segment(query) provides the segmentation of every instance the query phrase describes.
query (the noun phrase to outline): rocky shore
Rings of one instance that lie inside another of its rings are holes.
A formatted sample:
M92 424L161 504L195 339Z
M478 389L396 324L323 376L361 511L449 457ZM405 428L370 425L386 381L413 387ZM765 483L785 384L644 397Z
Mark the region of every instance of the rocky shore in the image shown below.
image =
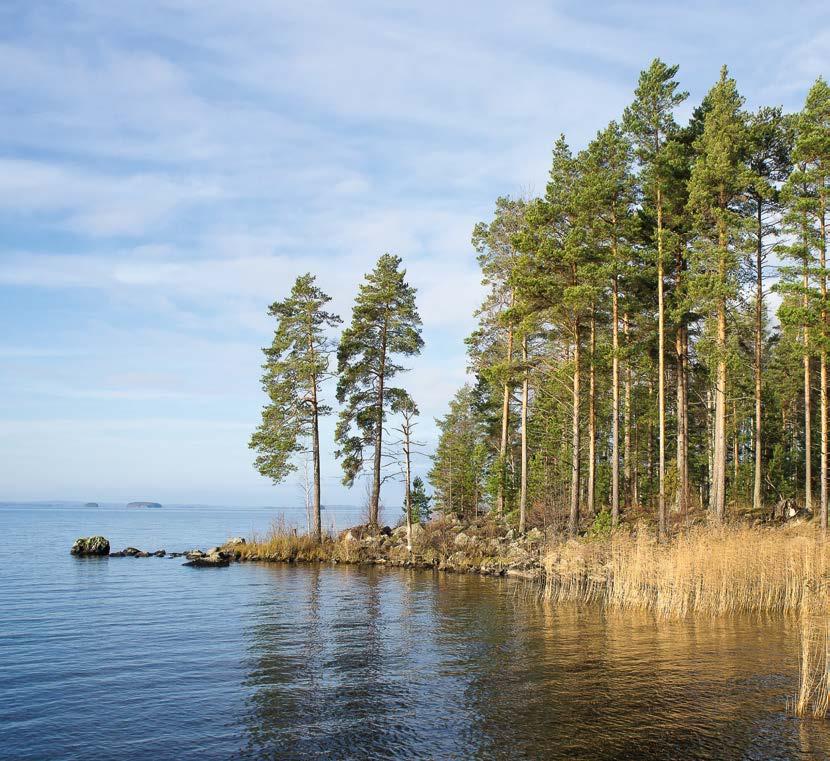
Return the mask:
M147 551L131 547L115 552L109 552L109 542L103 537L78 538L71 551L73 555L121 558L184 558L188 567L226 567L234 562L329 563L432 569L450 572L498 576L504 575L532 579L543 576L544 535L536 528L521 536L507 524L484 518L464 523L449 518L412 526L411 551L408 545L406 527L373 527L366 525L356 526L343 531L336 537L327 537L319 544L307 536L291 531L274 531L266 537L251 540L235 537L206 551L195 549L181 552Z
M546 544L544 535L536 528L522 536L505 522L485 517L464 523L448 516L425 524L413 524L410 552L406 526L376 528L366 525L356 526L342 532L335 538L326 538L322 544L316 544L307 537L291 535L285 532L273 532L270 536L249 542L241 548L239 560L275 562L321 562L382 565L397 567L437 569L443 571L497 576L507 575L534 579L543 575L542 561Z

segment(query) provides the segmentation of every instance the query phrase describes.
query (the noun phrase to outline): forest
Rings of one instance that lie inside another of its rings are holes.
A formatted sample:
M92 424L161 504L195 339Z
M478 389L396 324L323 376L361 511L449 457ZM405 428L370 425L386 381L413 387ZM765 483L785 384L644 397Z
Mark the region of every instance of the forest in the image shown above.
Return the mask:
M430 476L440 508L469 515L487 507L517 513L519 525L543 525L575 534L586 521L652 519L660 535L699 514L721 523L732 514L801 509L827 523L828 405L827 199L830 188L830 90L823 78L814 82L801 112L789 115L776 106L749 111L726 68L685 125L678 125L675 112L687 97L677 81L677 67L655 60L640 76L631 104L581 151L572 151L563 135L556 141L546 192L542 198L498 198L492 218L476 226L472 237L488 294L477 312L478 328L467 340L473 382L460 389L440 423L441 437Z
M751 112L726 68L684 125L677 116L688 96L677 79L678 68L656 59L640 75L630 105L582 149L574 152L563 134L555 142L547 187L542 197L499 197L491 218L474 226L472 241L486 292L467 343L470 382L458 391L438 424L440 435L429 472L433 511L468 519L490 512L514 523L520 533L537 526L550 535L645 521L664 539L674 528L705 517L716 525L739 515L814 515L826 529L828 508L828 385L827 204L830 187L830 89L822 77L814 83L799 114L768 105ZM265 349L263 388L270 398L251 443L260 472L278 482L297 467L297 455L308 452L312 463L313 534L321 537L319 417L334 411L321 397L321 383L336 377L338 410L336 445L346 485L368 474L367 522L377 526L382 486L392 470L404 480L406 511L411 520L413 430L418 414L417 393L393 384L423 344L415 294L399 257L385 253L359 288L350 323L336 340L332 333L342 320L324 309L329 300L309 273L298 278L290 295L269 309L277 324L273 344ZM422 517L429 502L419 478L415 490Z

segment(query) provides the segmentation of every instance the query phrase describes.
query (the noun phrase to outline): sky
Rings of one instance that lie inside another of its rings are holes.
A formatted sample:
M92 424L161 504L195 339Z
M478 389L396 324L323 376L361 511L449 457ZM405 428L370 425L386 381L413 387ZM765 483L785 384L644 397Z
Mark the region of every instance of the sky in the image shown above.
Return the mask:
M247 442L264 400L259 381L262 352L273 330L266 306L286 295L296 275L310 270L333 299L332 309L348 320L355 288L386 250L402 256L423 317L425 348L402 379L422 408L418 436L428 449L435 444L435 421L465 378L464 338L474 326L472 314L482 294L469 234L477 221L490 217L496 197L543 192L554 139L562 132L577 150L629 103L639 72L656 56L680 65L679 80L692 95L680 116L687 116L727 63L751 109L766 103L796 111L817 75L830 76L830 15L824 2L779 3L517 2L315 2L200 0L6 0L0 6L0 394L0 500L147 500L238 505L299 505L304 499L296 477L277 487L256 474ZM342 488L329 419L323 429L323 502L360 505L365 487ZM387 505L400 504L400 486L390 482L383 498ZM421 457L415 471L425 474L429 463Z

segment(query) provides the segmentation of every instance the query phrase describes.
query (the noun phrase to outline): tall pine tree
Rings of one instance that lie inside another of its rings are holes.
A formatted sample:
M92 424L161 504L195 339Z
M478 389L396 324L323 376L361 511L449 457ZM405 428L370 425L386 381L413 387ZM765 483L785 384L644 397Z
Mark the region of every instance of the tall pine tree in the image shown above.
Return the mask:
M351 324L343 331L337 353L339 378L337 386L337 399L342 405L335 434L344 473L343 483L350 486L366 466L365 449L371 447L371 485L369 509L369 523L377 527L379 514L384 423L393 399L405 390L390 386L390 382L406 368L400 362L400 358L419 354L423 345L421 334L421 321L415 301L415 289L406 282L401 257L386 253L380 257L375 267L360 286L353 309Z
M262 421L252 436L249 445L257 454L255 466L261 474L278 483L297 468L293 456L307 447L306 441L310 440L313 469L313 533L318 542L322 539L319 418L332 410L320 400L320 384L327 377L332 343L325 330L341 323L340 317L323 310L330 298L315 285L315 279L310 273L298 277L288 297L271 305L268 313L277 319L277 325L271 346L263 349L266 360L263 366L262 386L271 401L262 409Z

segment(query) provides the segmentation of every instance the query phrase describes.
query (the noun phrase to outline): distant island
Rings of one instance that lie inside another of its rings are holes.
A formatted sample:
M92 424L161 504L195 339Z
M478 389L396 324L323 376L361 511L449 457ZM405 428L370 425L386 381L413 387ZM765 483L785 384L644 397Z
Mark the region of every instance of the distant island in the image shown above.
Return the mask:
M89 508L95 507L95 508L99 507L99 503L95 502L88 502L84 504L84 507L88 507Z
M163 506L159 503L155 502L139 501L131 502L127 504L127 508L160 508Z

